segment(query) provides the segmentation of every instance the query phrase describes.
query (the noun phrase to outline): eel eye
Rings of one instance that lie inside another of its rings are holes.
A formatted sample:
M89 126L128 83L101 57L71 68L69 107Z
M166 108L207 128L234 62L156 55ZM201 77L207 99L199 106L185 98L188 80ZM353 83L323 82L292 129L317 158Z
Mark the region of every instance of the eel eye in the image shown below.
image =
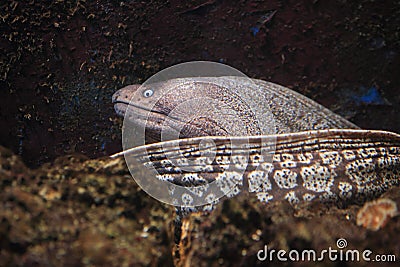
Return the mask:
M143 92L143 96L146 98L151 97L153 94L154 93L152 89L148 89Z

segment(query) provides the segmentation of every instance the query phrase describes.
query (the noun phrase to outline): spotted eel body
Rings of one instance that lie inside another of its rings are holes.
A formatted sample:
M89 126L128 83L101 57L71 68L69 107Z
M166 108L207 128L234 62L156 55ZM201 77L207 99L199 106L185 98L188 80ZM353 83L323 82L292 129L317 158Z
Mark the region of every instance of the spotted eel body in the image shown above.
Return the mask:
M136 147L113 156L128 154L138 160L140 168L155 169L157 179L186 187L186 191L177 194L171 187L165 188L177 207L176 243L180 240L180 218L193 211L210 211L220 201L208 187L211 183L216 183L220 191L225 197L230 198L243 192L254 193L261 202L286 201L294 205L303 201L338 203L362 202L380 195L389 188L399 184L400 170L400 135L390 132L370 130L360 130L357 126L306 97L287 88L260 80L232 77L206 78L195 81L188 79L175 79L143 87L136 85L125 87L114 94L113 99L117 113L132 122L143 126L154 141L160 141L159 136L163 126L182 129L180 137L185 139L167 141ZM211 120L197 120L183 121L168 117L177 105L189 98L203 96L212 97L221 101L223 105L238 112L242 119L248 118L245 133L235 127L234 123L227 122L227 116L222 112ZM267 104L275 120L276 131L267 135L261 135L253 114L234 92L241 92L241 96L249 96L260 109ZM148 90L163 97L155 99L141 97ZM198 207L192 207L198 198L206 199L209 204ZM150 112L146 122L143 122L144 112ZM204 146L204 141L208 141L216 146Z
M215 181L221 190L229 199L243 191L255 194L261 202L266 202L286 200L295 205L301 201L342 202L359 202L378 196L392 186L399 184L400 170L400 135L391 132L367 130L329 129L277 135L242 137L203 137L175 140L133 148L127 152L143 164L143 168L155 168L158 174L156 178L190 188L184 195L175 195L173 191L169 192L178 205L190 206L195 198L210 198L210 203L215 204L219 201L207 192L207 186L201 189L195 188ZM204 140L211 141L216 146L204 147ZM202 210L212 209L212 205L205 205ZM181 154L175 153L178 147ZM214 152L211 158L209 151Z

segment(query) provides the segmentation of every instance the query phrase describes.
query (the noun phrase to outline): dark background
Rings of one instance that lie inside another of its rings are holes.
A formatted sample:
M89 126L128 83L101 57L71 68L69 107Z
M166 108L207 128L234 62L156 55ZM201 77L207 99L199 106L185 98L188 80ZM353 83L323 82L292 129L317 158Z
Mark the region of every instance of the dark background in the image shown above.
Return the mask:
M251 77L263 79L289 87L317 101L363 128L388 130L400 133L400 3L396 1L225 1L221 0L173 1L74 1L70 0L44 1L3 1L0 5L0 145L13 149L30 167L36 167L61 155L78 152L93 158L120 151L120 129L122 120L116 116L111 103L111 94L127 84L142 82L155 73L174 64L195 60L206 60L224 63L236 68ZM265 15L273 10L277 11L270 21L265 21Z

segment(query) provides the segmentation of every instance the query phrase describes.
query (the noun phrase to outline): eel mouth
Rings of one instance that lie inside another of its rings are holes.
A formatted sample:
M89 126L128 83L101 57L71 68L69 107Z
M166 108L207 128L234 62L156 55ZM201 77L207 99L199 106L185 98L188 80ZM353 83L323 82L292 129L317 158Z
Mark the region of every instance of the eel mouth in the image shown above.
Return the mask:
M129 121L146 128L150 125L153 125L149 127L152 128L154 133L160 133L164 130L171 128L166 132L180 132L187 125L191 124L191 120L185 120L182 118L171 116L169 113L157 110L151 109L119 99L115 99L114 104L114 108L118 115L124 117L128 116ZM210 134L204 129L199 125L192 125L192 127L196 128L199 135L204 136L209 136ZM224 130L216 124L212 125L220 130Z
M185 123L183 120L177 117L171 116L169 113L152 109L139 105L137 105L127 101L116 99L117 100L113 101L114 104L114 108L117 113L122 116L126 116L125 115L127 111L131 114L138 117L143 118L148 118L150 121L152 118L160 120L160 119L164 120L167 118L181 123Z

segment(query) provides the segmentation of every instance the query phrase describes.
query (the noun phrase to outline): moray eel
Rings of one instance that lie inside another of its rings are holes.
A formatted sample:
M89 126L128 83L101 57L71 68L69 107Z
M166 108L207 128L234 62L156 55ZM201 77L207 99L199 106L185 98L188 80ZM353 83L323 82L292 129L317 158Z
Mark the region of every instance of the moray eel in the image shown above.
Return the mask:
M167 135L179 130L179 138L185 138L201 136L236 136L268 134L293 133L303 131L335 128L358 129L357 126L312 100L294 91L279 85L260 80L240 77L228 76L224 77L205 77L193 79L188 78L174 79L152 84L150 86L130 85L117 91L112 98L116 112L121 116L127 116L130 121L141 127L145 127L147 137L151 136L151 142L160 141L161 130ZM216 108L205 109L204 103L208 106L216 103ZM188 115L197 115L188 121ZM177 110L174 114L170 114L175 110Z
M188 187L188 191L176 193L168 187L169 193L176 203L178 214L177 225L182 217L192 211L210 211L219 201L213 192L208 192L207 185L214 181L225 197L232 197L244 191L256 195L261 202L286 201L294 205L307 201L318 201L326 203L342 203L361 202L378 196L389 188L399 184L400 170L400 135L390 132L360 129L355 125L310 99L287 88L261 80L231 77L206 78L193 79L187 78L169 80L148 86L130 85L116 92L113 97L116 112L134 124L145 128L148 143L157 142L123 151L114 157L128 153L137 159L146 168L157 169L157 179ZM173 111L186 102L191 104L182 108L188 110L202 109L205 105L213 116L193 116ZM201 145L205 140L212 144L213 158L208 156L207 148ZM207 199L209 204L198 207L191 207L200 198ZM215 108L200 102L203 97L216 102ZM162 139L161 135L164 130L172 138ZM176 155L169 153L179 148L182 154ZM184 170L177 162L186 164ZM175 240L179 241L179 229ZM235 116L230 116L233 110Z

